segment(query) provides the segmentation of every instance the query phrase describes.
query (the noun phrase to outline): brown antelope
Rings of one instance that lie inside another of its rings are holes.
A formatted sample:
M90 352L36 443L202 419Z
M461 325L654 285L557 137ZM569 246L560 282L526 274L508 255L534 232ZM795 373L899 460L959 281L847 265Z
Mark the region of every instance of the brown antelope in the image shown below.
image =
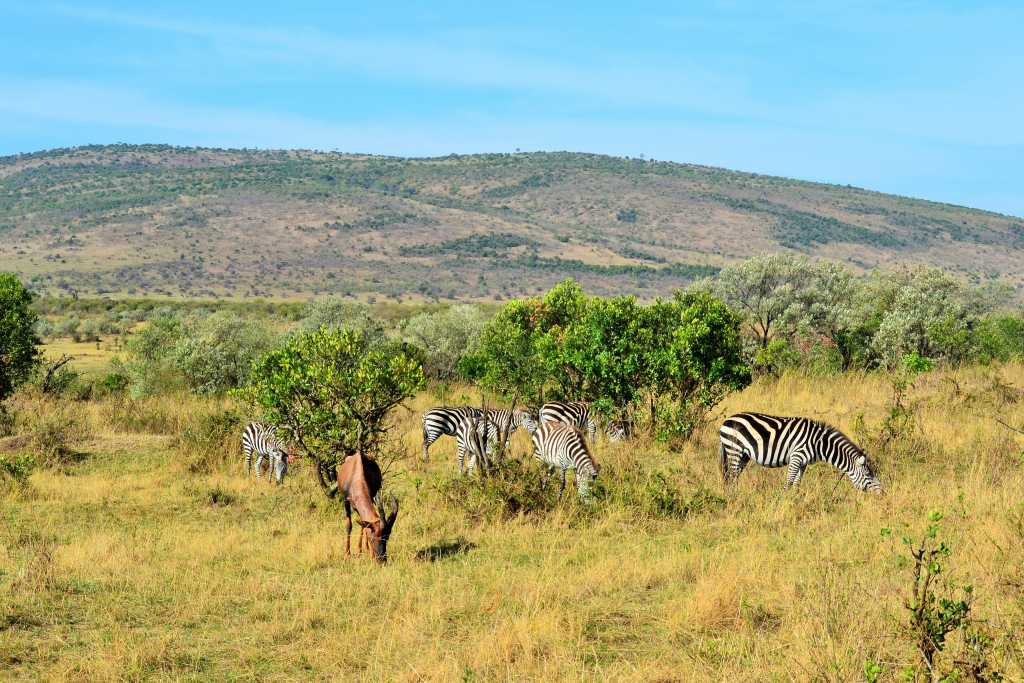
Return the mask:
M392 511L389 515L385 513L384 506L379 502L375 505L374 501L382 486L382 475L377 463L358 452L347 457L337 468L337 484L344 497L346 521L346 537L345 558L350 557L350 538L352 527L351 513L353 506L359 516L359 523L362 527L359 548L360 555L365 545L373 558L381 562L387 562L387 542L399 511L398 500L392 497Z

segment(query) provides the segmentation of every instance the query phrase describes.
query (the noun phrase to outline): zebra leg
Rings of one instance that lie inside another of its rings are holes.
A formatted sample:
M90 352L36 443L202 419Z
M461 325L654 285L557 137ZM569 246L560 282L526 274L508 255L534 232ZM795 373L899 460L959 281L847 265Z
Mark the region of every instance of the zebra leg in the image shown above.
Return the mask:
M786 487L789 488L798 485L802 476L804 470L807 464L801 454L791 456L788 468L788 474Z
M566 475L567 469L560 469L561 477L561 482L559 496L560 497L563 495L566 484Z
M257 452L255 463L255 475L257 479L261 478L262 470L262 466L266 455L262 452Z
M724 444L720 444L720 461L724 482L727 484L735 483L743 470L749 462L749 458L745 453L737 451L730 447L728 447Z
M423 461L425 462L429 461L429 447L433 444L434 439L430 438L424 423L423 432L423 449L422 453Z
M273 460L274 477L278 485L282 484L287 468L286 458L282 454L278 453Z

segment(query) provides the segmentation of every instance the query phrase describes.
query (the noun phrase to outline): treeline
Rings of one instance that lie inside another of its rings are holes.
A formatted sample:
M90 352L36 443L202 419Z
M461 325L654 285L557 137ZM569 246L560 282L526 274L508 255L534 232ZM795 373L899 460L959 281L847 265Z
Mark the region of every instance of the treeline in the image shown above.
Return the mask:
M301 335L321 328L354 330L371 345L385 341L417 360L429 380L439 384L474 383L529 404L560 397L594 401L610 419L640 421L656 432L685 431L720 395L759 376L795 369L815 373L985 363L1024 357L1024 315L1009 306L1013 293L1005 284L972 285L936 268L918 267L859 276L839 264L771 254L733 265L665 299L644 304L631 297L589 297L570 279L539 298L515 300L503 306L381 307L328 298L306 302L188 302L39 299L32 304L39 317L34 329L44 336L63 333L85 339L121 334L125 352L112 371L137 395L184 389L203 394L223 393L248 383L254 362Z

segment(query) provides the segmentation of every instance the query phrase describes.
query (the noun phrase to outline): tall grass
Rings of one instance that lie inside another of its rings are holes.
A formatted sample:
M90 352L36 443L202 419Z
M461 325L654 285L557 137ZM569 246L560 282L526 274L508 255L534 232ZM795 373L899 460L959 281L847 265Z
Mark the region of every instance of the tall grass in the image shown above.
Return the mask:
M30 478L34 496L0 498L0 656L5 676L52 680L664 680L860 680L868 662L888 681L920 659L906 630L911 562L899 537L921 537L933 509L944 512L943 535L952 551L943 568L952 582L974 586L972 612L993 634L992 664L1010 680L1024 678L1024 437L997 423L1024 426L1024 365L919 375L899 394L889 377L875 374L809 378L794 374L758 383L726 399L721 414L743 409L817 417L861 440L879 467L887 493L879 498L860 493L823 464L809 468L798 491L783 491L785 472L750 466L728 492L721 487L714 423L677 452L643 440L622 444L597 443L601 489L588 512L571 494L539 510L482 514L446 495L454 469L454 445L446 438L432 448L430 464L418 463L419 412L434 400L423 394L398 411L398 439L409 456L388 470L386 484L403 502L385 566L343 557L339 508L319 492L305 463L295 463L284 487L244 477L235 444L182 436L232 406L174 396L132 406L85 403L83 420L93 430L85 458L64 468L37 468ZM221 456L196 469L184 454L192 443ZM517 433L512 448L529 471L527 438Z

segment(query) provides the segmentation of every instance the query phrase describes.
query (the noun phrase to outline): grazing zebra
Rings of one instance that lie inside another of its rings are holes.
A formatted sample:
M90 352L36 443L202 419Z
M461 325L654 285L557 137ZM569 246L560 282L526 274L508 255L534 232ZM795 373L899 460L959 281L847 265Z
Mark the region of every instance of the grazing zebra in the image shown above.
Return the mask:
M534 456L542 462L561 471L561 488L560 492L564 492L567 470L572 467L575 471L575 481L579 498L585 501L589 496L589 488L599 472L599 467L593 457L581 432L570 425L554 421L542 422L531 434L534 450Z
M456 423L457 457L459 472L463 472L466 453L470 456L467 470L472 471L475 467L478 457L484 453L490 455L499 439L499 428L504 432L507 439L521 426L531 433L537 428L537 423L527 410L502 410L488 410L486 422L482 416L465 416ZM484 431L485 421L487 429L485 438Z
M428 410L422 416L423 428L423 461L429 460L428 450L432 443L443 435L455 435L458 422L465 417L482 417L482 410L471 407L439 407Z
M778 417L755 413L740 413L728 417L720 427L720 464L725 482L735 481L750 460L767 467L788 466L787 487L797 484L808 464L818 461L828 462L848 476L858 490L881 493L882 487L863 451L841 432L827 425L807 418L795 417Z
M274 427L263 423L252 422L244 430L242 436L242 450L245 457L247 474L253 467L253 454L256 453L255 470L256 477L260 478L262 465L264 458L269 458L268 480L271 471L277 483L281 483L287 471L288 455L285 450L284 444L278 436Z
M554 422L559 422L569 425L586 432L591 443L593 443L597 428L596 423L586 402L574 401L576 402L549 402L544 404L539 411L539 423Z

